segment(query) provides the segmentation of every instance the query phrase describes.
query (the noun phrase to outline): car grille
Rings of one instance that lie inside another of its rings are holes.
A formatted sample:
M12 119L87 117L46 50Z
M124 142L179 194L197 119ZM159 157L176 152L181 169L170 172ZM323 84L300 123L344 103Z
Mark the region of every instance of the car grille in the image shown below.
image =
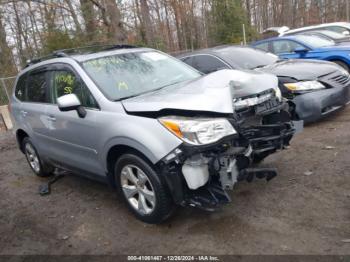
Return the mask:
M340 84L344 85L348 83L350 79L349 76L341 75L337 75L335 76L330 78L330 80Z
M320 77L319 78L320 81L325 83L329 85L330 86L338 86L342 87L350 84L350 79L349 75L341 74L340 71L336 71L336 72Z

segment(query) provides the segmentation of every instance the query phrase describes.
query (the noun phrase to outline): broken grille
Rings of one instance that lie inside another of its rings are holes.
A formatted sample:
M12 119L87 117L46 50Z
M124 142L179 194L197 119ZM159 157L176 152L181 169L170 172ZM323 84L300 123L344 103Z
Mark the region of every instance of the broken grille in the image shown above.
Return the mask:
M337 83L344 85L348 83L350 79L348 75L338 75L331 77L330 80Z

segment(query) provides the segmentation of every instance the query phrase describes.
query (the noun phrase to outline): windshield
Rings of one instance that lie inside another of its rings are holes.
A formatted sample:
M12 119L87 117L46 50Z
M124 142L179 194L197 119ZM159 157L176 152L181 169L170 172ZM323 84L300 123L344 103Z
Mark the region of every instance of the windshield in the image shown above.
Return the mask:
M323 38L317 36L301 35L296 35L295 38L300 41L309 46L312 48L316 48L328 46L331 46L335 44L334 41Z
M334 39L342 39L346 37L343 34L332 31L322 30L324 31L315 31Z
M276 55L269 53L256 49L245 47L226 47L217 51L221 57L230 63L237 66L241 69L252 69L269 65L275 63L279 59Z
M142 52L134 52L109 56L88 60L82 63L83 67L100 88L103 93L110 99L117 100L138 95L159 89L166 86L200 77L200 73L178 60L162 53L154 51L144 51Z

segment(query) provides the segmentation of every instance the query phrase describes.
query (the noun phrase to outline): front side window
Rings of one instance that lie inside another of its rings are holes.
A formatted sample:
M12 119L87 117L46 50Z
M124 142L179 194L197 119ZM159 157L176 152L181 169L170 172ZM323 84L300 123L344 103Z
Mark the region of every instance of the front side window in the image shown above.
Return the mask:
M42 71L38 72L33 72L29 75L28 80L26 94L24 98L24 101L39 103L46 103L48 102L47 89L47 71Z
M97 104L94 98L84 83L78 78L76 76L72 71L68 70L59 70L57 71L52 71L52 81L51 102L56 103L58 97L69 94L76 94L80 101L82 106L89 108L98 108Z
M300 48L304 48L303 46L293 41L285 40L278 40L273 42L273 49L275 54L288 53L293 53L295 49Z
M112 55L89 60L82 63L83 67L92 79L99 87L104 94L111 100L119 100L149 92L182 82L194 79L200 76L200 73L178 60L162 53L154 51L146 51L142 52L133 52L129 53Z

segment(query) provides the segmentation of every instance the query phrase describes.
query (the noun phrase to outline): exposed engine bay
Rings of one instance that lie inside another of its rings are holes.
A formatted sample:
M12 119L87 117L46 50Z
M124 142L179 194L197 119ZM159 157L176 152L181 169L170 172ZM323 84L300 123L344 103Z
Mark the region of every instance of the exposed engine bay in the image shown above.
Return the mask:
M237 182L245 180L250 182L255 178L270 180L277 175L276 170L271 168L254 168L250 167L253 161L252 156L253 151L248 140L238 134L223 140L210 146L205 146L201 148L195 148L187 145L183 145L175 150L167 156L159 163L159 167L168 186L172 194L175 203L186 206L196 207L207 210L213 210L217 208L222 204L228 203L231 199L225 190L232 190L234 186Z
M288 145L294 134L301 131L303 127L303 121L292 121L295 110L295 106L290 102L286 102L273 88L260 93L247 96L234 101L234 105L236 110L236 120L240 130L240 132L251 144L253 150L252 157L254 162L259 162L269 155L281 149L285 149ZM253 102L244 102L245 101L255 101Z

